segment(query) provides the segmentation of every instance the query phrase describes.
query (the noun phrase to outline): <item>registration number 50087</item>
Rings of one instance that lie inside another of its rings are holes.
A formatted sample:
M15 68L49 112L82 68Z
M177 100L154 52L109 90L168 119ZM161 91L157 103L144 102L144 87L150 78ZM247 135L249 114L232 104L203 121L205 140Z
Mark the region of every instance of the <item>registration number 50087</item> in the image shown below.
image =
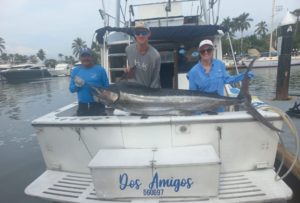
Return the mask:
M164 189L144 189L143 192L144 196L159 196L163 195Z

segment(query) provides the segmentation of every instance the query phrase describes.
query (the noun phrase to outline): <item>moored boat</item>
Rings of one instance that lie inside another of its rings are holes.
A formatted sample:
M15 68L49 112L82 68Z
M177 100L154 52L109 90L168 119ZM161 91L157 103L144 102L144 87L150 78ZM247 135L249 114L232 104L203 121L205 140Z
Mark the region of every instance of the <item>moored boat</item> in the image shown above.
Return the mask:
M15 82L28 81L41 78L50 77L50 75L46 67L34 64L19 64L21 65L17 65L13 66L9 69L2 71L3 78L4 76L8 82Z
M274 56L270 57L260 57L254 62L253 66L254 68L265 67L278 67L278 56ZM300 65L300 56L292 56L291 59L291 66L293 66ZM245 59L247 60L243 60L242 62L248 67L252 59Z
M49 68L48 70L50 74L52 77L63 76L69 76L70 74L71 69L69 64L65 63L60 63L56 65L55 68Z

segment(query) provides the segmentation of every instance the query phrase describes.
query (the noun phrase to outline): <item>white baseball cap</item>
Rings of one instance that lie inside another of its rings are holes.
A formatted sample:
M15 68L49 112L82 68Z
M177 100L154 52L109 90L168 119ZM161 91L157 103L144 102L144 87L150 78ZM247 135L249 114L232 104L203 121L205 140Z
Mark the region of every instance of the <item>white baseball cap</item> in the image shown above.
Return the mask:
M211 40L206 39L206 40L201 41L199 45L199 50L202 46L207 45L214 47L212 46L214 46Z

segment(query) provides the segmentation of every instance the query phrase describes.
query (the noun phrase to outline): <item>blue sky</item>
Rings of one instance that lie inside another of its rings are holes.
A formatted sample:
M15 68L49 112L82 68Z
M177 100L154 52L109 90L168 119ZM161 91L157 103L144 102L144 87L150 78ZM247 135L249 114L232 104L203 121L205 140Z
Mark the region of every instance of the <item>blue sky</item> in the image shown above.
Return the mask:
M67 55L72 55L71 45L73 40L78 37L83 39L90 45L95 30L103 26L103 24L99 14L98 9L102 7L101 0L9 0L0 0L0 37L5 38L7 53L36 54L40 48L45 49L47 58L57 58L58 52ZM244 12L248 12L254 20L252 27L248 33L253 32L255 24L263 20L269 24L270 21L272 0L221 0L220 19L228 16L235 17ZM296 8L300 8L300 0L276 0L276 4L284 6L282 11L276 14L275 20L277 24L288 10L292 11ZM114 5L115 0L104 0L106 9L114 15ZM141 0L137 2L149 2L149 0ZM129 3L134 3L134 0L129 0Z

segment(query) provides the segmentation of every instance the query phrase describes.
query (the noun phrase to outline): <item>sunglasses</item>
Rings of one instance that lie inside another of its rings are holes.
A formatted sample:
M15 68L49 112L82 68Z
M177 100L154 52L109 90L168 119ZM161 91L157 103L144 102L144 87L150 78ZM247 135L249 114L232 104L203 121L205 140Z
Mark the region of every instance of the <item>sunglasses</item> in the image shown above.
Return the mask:
M204 49L200 50L200 53L203 54L206 52L210 54L211 52L212 54L213 48L207 48L209 49Z
M140 35L145 36L149 34L149 31L147 30L135 30L134 33L134 35L139 36Z

